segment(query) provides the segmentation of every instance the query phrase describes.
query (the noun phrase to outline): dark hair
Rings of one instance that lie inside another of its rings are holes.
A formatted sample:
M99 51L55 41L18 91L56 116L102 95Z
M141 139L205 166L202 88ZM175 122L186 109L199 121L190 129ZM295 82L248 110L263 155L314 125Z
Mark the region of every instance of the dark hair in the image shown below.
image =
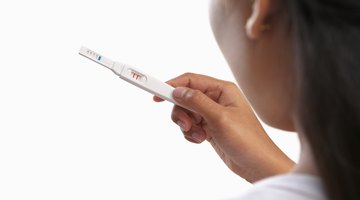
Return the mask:
M360 200L360 194L360 0L355 0L286 0L290 15L292 29L294 34L295 49L297 60L296 75L298 90L298 115L306 138L311 145L315 161L326 190L329 199L336 200L344 199L349 200Z

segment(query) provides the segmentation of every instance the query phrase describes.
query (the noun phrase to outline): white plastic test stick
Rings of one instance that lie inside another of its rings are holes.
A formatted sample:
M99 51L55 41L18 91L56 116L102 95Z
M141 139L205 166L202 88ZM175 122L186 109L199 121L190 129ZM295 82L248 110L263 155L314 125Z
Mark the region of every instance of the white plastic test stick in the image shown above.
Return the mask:
M161 98L165 100L169 101L175 104L176 103L173 98L172 95L174 88L171 86L154 78L143 72L129 65L118 62L115 62L85 47L81 47L79 53L81 55L113 71L117 75L124 80Z

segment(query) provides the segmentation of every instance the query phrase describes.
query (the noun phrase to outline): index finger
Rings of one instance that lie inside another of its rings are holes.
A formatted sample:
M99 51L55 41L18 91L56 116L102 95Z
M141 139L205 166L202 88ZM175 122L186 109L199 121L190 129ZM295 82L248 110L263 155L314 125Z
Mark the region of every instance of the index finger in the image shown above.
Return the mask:
M222 89L225 82L225 81L204 75L197 74L191 73L186 73L182 75L168 81L166 83L176 88L177 87L187 87L193 89L198 90L204 93L208 91L215 90L221 90L221 87Z

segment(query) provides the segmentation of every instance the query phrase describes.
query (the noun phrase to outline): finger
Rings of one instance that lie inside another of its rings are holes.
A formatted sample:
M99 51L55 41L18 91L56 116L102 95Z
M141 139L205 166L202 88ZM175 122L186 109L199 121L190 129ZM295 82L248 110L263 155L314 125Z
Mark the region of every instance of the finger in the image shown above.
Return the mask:
M164 100L156 96L153 96L153 100L156 102L163 102Z
M223 110L223 107L214 101L206 95L199 90L195 90L188 88L183 87L179 87L174 90L173 95L174 99L183 107L195 113L197 113L204 117L205 119L210 120L216 120L219 116Z
M189 110L186 110L188 114L191 118L192 119L192 123L196 125L200 125L203 121L203 118L200 114L188 111Z
M236 106L242 103L240 102L243 98L239 89L237 85L231 82L226 81L203 75L190 73L187 73L180 76L170 80L166 82L176 88L177 87L185 87L190 88L194 90L198 90L207 95L211 99L216 102L222 105L232 106Z
M185 109L178 106L174 106L172 111L171 116L172 121L178 125L183 132L186 132L190 130L192 126L192 120L190 116Z
M203 122L203 118L200 114L196 113L193 112L187 109L177 106L176 109L180 109L187 114L188 117L190 117L192 124L197 125L198 125Z
M168 81L166 82L170 85L176 88L177 87L186 87L191 88L197 90L199 90L204 93L207 91L212 90L220 90L226 82L215 78L203 75L190 73L186 73L184 74Z
M184 136L188 141L199 144L206 140L207 138L207 136L204 130L199 126L192 126L190 130L186 132L183 131Z

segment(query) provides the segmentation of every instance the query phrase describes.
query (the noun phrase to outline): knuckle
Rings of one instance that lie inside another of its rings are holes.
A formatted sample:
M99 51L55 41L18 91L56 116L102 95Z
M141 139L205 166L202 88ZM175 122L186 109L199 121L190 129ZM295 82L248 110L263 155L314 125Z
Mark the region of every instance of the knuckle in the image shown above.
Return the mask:
M228 89L234 89L239 87L233 82L227 81L225 83L226 87L230 88Z
M194 143L194 142L190 136L184 135L184 138L189 142Z
M187 131L182 131L183 135L186 137L190 137L190 139L192 134L191 130L189 131L185 132Z
M192 143L199 144L197 143L201 143L202 142L198 142L193 139L191 135L193 135L191 133L187 133L185 134L184 132L184 138L188 141Z
M202 92L198 90L194 90L190 92L188 92L190 93L186 95L189 101L196 102L200 102L204 101L204 97Z
M195 75L196 74L189 72L187 72L182 75L183 76L188 77L189 75L190 77Z
M201 123L203 119L202 116L196 113L192 113L192 122L197 125Z
M217 123L217 126L222 127L222 126L226 126L230 124L231 124L231 118L230 118L228 113L225 111L219 111L217 114L217 120L214 122Z
M227 81L229 82L225 83L225 88L229 91L235 93L239 91L239 89L238 85L235 84L237 83L231 82Z
M179 78L185 78L192 77L192 73L188 72L186 72L181 75L177 77Z
M202 92L199 90L193 90L193 97L195 97L200 98L198 97L202 96Z
M177 123L178 119L178 116L176 114L172 113L171 116L171 120L175 123Z
M191 79L198 77L199 75L195 73L189 72L185 72L187 73L183 73L180 77L182 78Z

